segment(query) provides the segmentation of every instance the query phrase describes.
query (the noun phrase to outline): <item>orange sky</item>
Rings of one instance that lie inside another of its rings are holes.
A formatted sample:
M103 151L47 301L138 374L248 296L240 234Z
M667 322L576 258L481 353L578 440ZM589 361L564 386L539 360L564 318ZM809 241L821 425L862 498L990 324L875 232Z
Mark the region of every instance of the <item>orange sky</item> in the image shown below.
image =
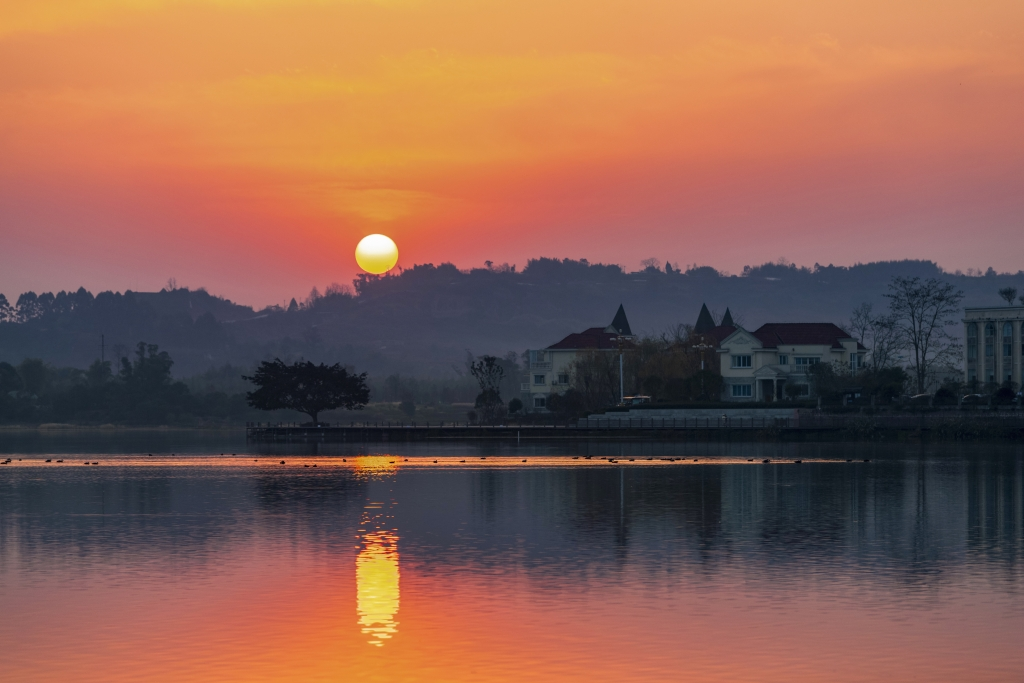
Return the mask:
M169 277L253 304L273 303L354 275L354 244L365 234L384 231L399 243L402 265L450 260L463 267L542 256L583 257L635 267L647 256L732 269L784 257L801 265L911 257L933 259L948 268L988 267L1016 271L1022 267L1019 233L1024 221L1024 4L1016 0L845 1L521 0L0 0L0 292L78 287L158 289Z

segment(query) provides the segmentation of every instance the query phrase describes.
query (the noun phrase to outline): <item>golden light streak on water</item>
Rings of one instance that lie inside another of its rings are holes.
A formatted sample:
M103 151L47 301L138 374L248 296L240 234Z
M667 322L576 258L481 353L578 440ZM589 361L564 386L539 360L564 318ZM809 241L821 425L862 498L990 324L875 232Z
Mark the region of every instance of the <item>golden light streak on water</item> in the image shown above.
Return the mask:
M398 468L397 462L398 458L394 456L385 455L379 456L360 456L355 459L355 473L370 477L384 476L395 472Z
M400 592L400 577L398 547L398 536L395 530L379 528L381 524L385 524L390 516L385 514L385 508L379 504L371 503L367 505L368 511L363 513L361 530L365 530L362 536L362 546L356 558L357 620L363 634L368 635L370 644L379 647L396 634L398 625L395 616L399 610Z

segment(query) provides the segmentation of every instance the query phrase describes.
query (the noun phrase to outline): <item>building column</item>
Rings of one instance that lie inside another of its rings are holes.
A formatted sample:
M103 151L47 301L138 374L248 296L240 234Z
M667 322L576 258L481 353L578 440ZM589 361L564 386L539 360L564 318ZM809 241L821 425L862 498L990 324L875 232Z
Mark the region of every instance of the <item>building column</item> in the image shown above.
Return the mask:
M1024 389L1024 321L1018 321L1015 326L1015 338L1013 350L1013 354L1015 371L1015 380L1018 384L1018 389Z

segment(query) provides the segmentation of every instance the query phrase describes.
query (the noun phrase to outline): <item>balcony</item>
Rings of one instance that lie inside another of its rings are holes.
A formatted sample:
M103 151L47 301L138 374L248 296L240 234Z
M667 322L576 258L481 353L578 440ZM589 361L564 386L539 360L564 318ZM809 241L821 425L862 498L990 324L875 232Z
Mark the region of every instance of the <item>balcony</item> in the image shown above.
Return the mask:
M530 371L550 371L552 368L552 362L531 362L530 365Z

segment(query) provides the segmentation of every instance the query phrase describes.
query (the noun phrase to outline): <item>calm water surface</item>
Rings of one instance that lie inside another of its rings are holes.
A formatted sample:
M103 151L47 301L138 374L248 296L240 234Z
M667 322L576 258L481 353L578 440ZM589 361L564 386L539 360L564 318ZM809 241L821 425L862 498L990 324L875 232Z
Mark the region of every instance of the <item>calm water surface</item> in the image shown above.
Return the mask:
M64 436L0 433L0 450L13 461L0 469L0 681L1024 681L1024 450L1014 446L928 446L699 444L459 445L249 447L236 435L155 434Z

